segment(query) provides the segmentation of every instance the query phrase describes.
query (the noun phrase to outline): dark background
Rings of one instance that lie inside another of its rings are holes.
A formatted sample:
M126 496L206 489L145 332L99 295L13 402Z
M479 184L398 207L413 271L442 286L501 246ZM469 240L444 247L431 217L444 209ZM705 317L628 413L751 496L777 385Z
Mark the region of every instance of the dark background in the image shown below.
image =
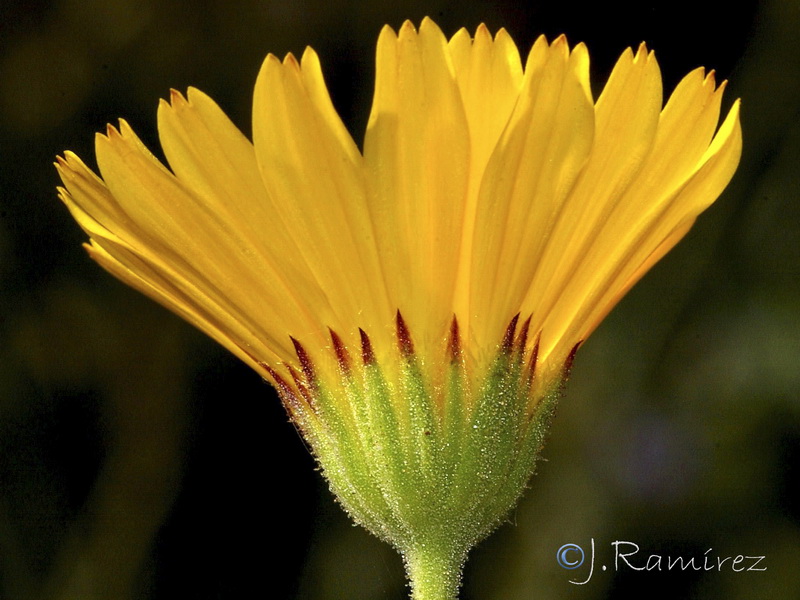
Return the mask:
M432 16L448 36L463 26L507 27L525 55L536 36L566 33L571 43L587 42L597 91L623 48L644 40L657 52L668 92L688 70L703 64L731 81L723 107L742 97L745 147L742 162L730 187L681 244L632 291L579 353L568 390L530 490L502 528L474 551L466 570L463 598L510 600L562 598L800 598L800 397L800 175L800 3L790 0L717 4L643 1L636 3L409 1L376 2L314 1L1 0L0 5L0 599L227 599L243 597L364 600L405 598L402 565L392 550L350 524L333 500L271 389L247 368L166 311L119 283L90 261L80 246L84 236L55 197L54 155L71 148L93 165L93 134L123 116L158 155L155 113L158 98L193 84L211 95L249 136L252 86L264 55L317 49L336 105L359 144L367 120L374 73L374 44L381 26ZM641 567L649 554L692 557L764 556L765 572L733 572L729 566L702 572L638 572L612 563L614 540L632 541L642 549L630 562ZM556 549L572 542L589 551L592 537L598 554L593 578L580 587L589 570L566 571L556 564Z

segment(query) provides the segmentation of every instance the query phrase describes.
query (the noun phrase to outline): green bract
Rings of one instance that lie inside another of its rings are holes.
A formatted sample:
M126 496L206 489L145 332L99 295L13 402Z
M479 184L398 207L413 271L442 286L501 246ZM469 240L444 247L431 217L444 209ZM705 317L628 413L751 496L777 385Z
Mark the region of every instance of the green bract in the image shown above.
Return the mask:
M398 312L398 360L402 366L393 381L373 356L368 335L361 331L362 359L356 368L335 334L331 334L340 360L341 385L333 388L315 377L314 368L300 344L296 344L306 383L302 388L307 401L288 407L311 446L333 491L352 518L380 538L392 544L404 557L415 599L455 598L462 566L469 550L497 526L517 501L531 475L563 383L558 381L531 405L531 386L536 376L536 353L526 365L524 353L526 329L514 341L515 317L487 374L477 386L469 383L459 347L457 322L453 322L443 384L433 384L430 372L414 352L409 333Z

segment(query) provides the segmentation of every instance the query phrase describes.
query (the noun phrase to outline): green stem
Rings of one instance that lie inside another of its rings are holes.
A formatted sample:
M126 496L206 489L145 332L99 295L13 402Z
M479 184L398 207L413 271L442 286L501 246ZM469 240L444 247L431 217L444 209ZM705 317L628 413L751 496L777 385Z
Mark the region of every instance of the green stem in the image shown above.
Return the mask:
M406 569L411 585L412 593L411 600L456 600L461 581L461 573L465 557L465 553L454 551L449 544L432 544L426 543L418 546L404 553Z

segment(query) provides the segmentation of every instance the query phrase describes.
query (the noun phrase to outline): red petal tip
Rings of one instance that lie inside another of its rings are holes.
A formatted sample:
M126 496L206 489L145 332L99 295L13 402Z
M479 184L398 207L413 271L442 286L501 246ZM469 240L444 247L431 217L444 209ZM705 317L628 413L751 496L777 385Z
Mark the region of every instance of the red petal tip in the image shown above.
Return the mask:
M351 363L349 355L346 348L338 334L333 330L329 328L329 332L331 337L333 348L337 358L340 367L344 374L348 375L351 371Z
M449 338L448 340L447 353L451 363L457 363L461 358L462 348L461 344L458 321L454 314L451 324Z
M293 344L300 363L301 368L306 379L309 384L313 384L315 380L315 375L312 362L307 352L300 342L293 337L289 336Z
M516 349L518 353L521 361L524 355L526 348L529 331L532 315L527 318L523 324L517 337L516 345Z
M502 352L507 354L510 353L513 347L514 336L517 323L520 315L518 312L511 320L506 330L501 344L501 348Z
M376 359L374 353L369 337L363 329L359 328L360 340L361 340L362 360L365 365L372 365L376 363Z
M563 376L564 380L568 379L571 372L574 361L575 356L579 348L582 344L584 340L581 340L575 344L571 350L565 361L563 369Z
M541 333L540 331L534 343L530 358L528 365L528 381L529 387L533 382L536 375L536 371L538 363L538 356L540 347Z
M408 328L399 310L396 313L396 331L398 342L398 346L402 356L409 358L413 356L414 352L414 348Z

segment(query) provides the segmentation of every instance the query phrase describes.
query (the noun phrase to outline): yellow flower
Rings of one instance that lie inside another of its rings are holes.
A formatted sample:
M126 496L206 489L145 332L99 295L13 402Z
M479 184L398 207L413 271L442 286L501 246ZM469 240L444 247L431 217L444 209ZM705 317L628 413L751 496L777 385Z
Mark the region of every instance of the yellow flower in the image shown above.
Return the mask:
M124 121L95 140L101 180L69 151L57 165L65 186L59 195L90 238L89 254L105 268L203 330L275 384L288 410L311 444L334 489L355 518L405 552L417 598L432 598L434 563L461 563L469 547L490 530L515 501L530 473L551 408L574 352L633 284L686 234L697 216L724 190L738 163L742 143L737 101L717 131L723 87L701 68L686 75L663 108L661 78L655 58L645 47L624 51L597 101L591 97L588 51L581 43L570 50L565 38L536 40L523 67L516 45L503 29L493 38L483 25L471 36L463 29L449 40L426 18L418 31L407 21L397 34L386 26L378 40L375 94L362 152L344 127L330 100L316 53L308 47L300 60L267 56L255 85L252 145L203 92L190 88L186 98L176 92L158 108L159 137L171 171L154 158ZM458 537L457 548L442 551L446 558L416 558L437 537ZM439 528L441 514L473 512Z

